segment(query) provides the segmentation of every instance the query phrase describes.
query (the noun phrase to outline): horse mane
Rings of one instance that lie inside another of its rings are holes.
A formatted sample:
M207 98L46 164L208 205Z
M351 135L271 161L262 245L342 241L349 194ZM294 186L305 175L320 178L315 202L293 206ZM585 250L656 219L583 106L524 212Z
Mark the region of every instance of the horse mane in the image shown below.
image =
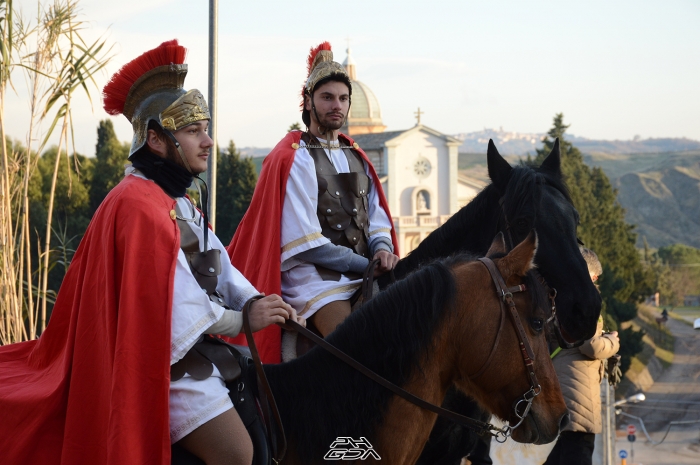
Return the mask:
M453 303L458 289L451 268L477 259L474 255L463 253L424 264L405 278L393 284L349 316L326 340L367 367L398 386L404 385L417 370L422 371L423 357L432 350L434 334L445 317L456 308ZM272 388L284 424L287 437L297 446L296 451L302 464L322 462L323 456L338 437L366 438L374 445L376 428L385 415L388 403L394 394L319 347L315 347L305 355L293 361L264 367ZM533 306L543 308L549 304L545 290L531 270L524 278ZM499 254L490 258L497 259L505 255Z
M501 195L495 185L492 183L487 186L469 203L458 211L444 224L430 233L422 242L399 263L396 274L401 275L422 263L457 252L469 252L483 255L498 231L498 220L501 210L499 203ZM535 213L527 210L535 204L534 197L541 190L536 188L537 184L546 184L553 187L563 195L568 202L572 203L568 189L560 174L525 165L519 165L512 168L506 191L503 195L509 218L513 218L516 213ZM482 225L478 229L472 225Z
M434 333L446 313L452 310L456 287L454 276L450 269L455 264L468 261L473 257L462 255L424 265L406 278L395 283L350 315L328 338L329 342L366 366L397 385L405 384L431 346ZM338 436L355 438L366 437L371 443L375 438L375 428L384 415L392 393L353 369L318 346L302 357L279 365L266 365L265 369L274 391L287 434L298 447L297 451L302 463L318 463Z

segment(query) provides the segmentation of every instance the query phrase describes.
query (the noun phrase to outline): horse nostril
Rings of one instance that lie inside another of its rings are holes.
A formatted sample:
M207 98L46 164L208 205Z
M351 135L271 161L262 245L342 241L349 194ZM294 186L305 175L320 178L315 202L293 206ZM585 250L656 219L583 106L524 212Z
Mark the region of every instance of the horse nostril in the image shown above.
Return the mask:
M569 414L567 411L560 419L559 426L559 430L561 431L570 423L570 419Z

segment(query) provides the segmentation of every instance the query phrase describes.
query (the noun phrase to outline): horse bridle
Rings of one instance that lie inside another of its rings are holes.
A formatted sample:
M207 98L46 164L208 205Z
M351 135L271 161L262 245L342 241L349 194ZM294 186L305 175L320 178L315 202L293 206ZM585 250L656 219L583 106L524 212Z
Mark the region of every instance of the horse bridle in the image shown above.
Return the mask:
M534 362L535 356L516 308L513 298L514 293L523 292L527 290L524 284L508 287L499 271L492 260L488 258L479 258L480 262L484 264L489 272L499 296L501 314L499 327L494 344L486 361L478 371L468 378L473 380L481 376L486 370L489 365L498 345L504 324L507 304L509 315L519 341L519 345L530 389L515 401L513 408L516 416L519 420L514 426L506 425L502 428L504 433L495 437L498 442L504 442L511 434L512 430L520 426L529 412L533 401L543 391L535 373ZM522 413L519 412L522 406Z
M535 397L541 392L541 387L538 383L534 368L534 354L516 309L512 294L528 290L524 284L507 288L500 272L491 259L485 258L479 258L488 270L497 289L502 316L496 341L487 361L474 377L481 374L490 361L496 348L504 322L505 304L509 307L512 322L519 340L519 344L530 386L529 390L520 398L514 402L514 412L519 421L513 427L507 424L500 428L492 424L471 418L443 408L429 402L409 392L389 381L360 363L316 334L292 320L286 320L286 324L350 366L369 378L411 403L471 429L480 436L493 436L498 442L503 443L511 436L513 430L521 425L530 410ZM522 413L519 411L522 405Z
M550 306L547 310L547 317L545 322L548 327L548 332L555 336L560 347L564 349L569 349L578 347L582 345L584 340L579 340L572 343L567 341L562 334L561 327L557 314L555 301L557 294L557 290L549 285L539 271L534 270L538 280L542 284L546 291L550 302ZM499 200L503 221L505 226L504 231L508 241L507 247L510 252L514 247L514 242L510 223L507 216L505 208L505 196L501 196ZM545 179L538 178L535 183L541 186L546 183ZM577 236L577 242L583 246L584 244Z

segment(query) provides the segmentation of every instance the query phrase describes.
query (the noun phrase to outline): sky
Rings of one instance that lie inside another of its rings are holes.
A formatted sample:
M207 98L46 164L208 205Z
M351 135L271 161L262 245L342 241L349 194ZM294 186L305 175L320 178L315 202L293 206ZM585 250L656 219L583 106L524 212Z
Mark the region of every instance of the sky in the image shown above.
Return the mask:
M359 0L342 2L310 1L244 1L219 0L218 143L225 146L232 139L238 147L273 147L292 123L301 122L299 107L301 86L306 78L306 58L310 48L327 39L332 43L336 61L344 61L349 40L359 80L369 86L378 98L387 130L407 129L415 124L415 111L420 106L423 124L447 134L478 131L488 127L527 133L547 132L556 113L563 112L571 134L594 139L681 137L700 139L700 2L672 0L660 1L469 1ZM209 2L205 0L79 0L87 40L104 36L112 47L113 59L95 78L97 87L90 85L93 104L83 95L74 101L75 143L79 153L94 156L98 121L112 117L120 140L131 140L131 126L124 116L110 117L103 111L99 93L111 75L127 62L164 41L176 38L188 49L189 73L184 87L199 89L207 96ZM19 70L13 74L14 90L5 101L6 134L25 141L29 114L25 80ZM36 15L36 0L14 0L27 20Z

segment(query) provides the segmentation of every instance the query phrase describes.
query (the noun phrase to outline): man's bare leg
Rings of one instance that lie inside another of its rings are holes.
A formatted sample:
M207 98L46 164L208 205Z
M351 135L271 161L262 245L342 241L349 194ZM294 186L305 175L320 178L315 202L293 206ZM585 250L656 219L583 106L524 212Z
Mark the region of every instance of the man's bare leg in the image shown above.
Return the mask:
M349 300L338 300L327 304L320 309L309 318L309 319L320 333L325 338L341 323L351 314L351 306Z
M202 460L208 465L251 465L253 458L253 445L246 429L235 409L232 408L199 427L179 441L184 448Z

